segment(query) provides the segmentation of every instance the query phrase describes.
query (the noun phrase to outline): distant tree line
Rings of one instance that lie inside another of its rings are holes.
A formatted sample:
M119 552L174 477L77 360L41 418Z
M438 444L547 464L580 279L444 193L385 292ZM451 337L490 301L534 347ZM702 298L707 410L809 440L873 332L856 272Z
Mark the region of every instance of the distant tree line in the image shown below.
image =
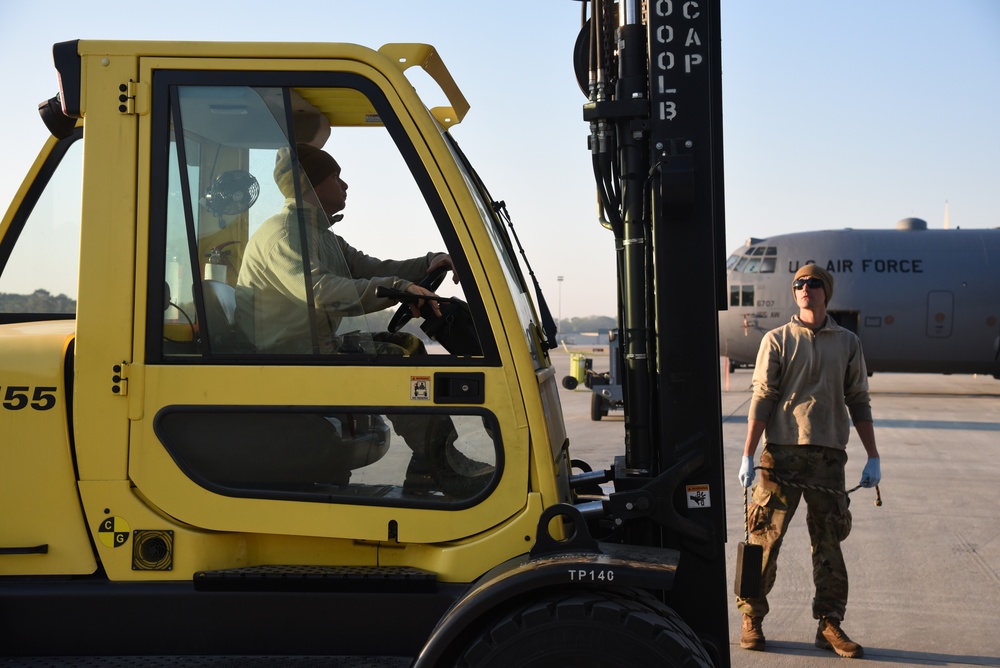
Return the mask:
M568 335L587 333L598 333L604 339L606 339L608 332L618 326L615 318L607 316L589 316L583 317L564 318L558 321L558 334L560 338L564 338Z
M0 312L7 313L76 313L77 302L64 294L53 295L42 288L29 295L0 293ZM568 335L587 333L598 333L602 338L606 338L608 332L617 326L615 318L605 316L586 316L560 319L558 323L558 328L560 339ZM396 309L390 309L381 313L368 315L368 326L377 329L385 325ZM417 326L407 328L422 338L426 338ZM342 329L349 332L350 321L346 321ZM359 328L366 329L363 323Z
M52 295L46 290L38 289L34 293L27 295L0 293L0 312L5 313L75 313L77 302L64 294Z
M616 319L606 316L588 316L584 317L565 318L559 321L557 339L561 341L574 342L593 342L594 338L583 334L597 334L599 341L607 342L609 331L617 327ZM345 319L341 326L340 331L345 332L355 329L377 331L385 329L389 319L395 311L394 308L366 315L364 320L355 321L350 318ZM430 339L418 328L422 321L418 319L410 321L403 330L415 335L425 341Z

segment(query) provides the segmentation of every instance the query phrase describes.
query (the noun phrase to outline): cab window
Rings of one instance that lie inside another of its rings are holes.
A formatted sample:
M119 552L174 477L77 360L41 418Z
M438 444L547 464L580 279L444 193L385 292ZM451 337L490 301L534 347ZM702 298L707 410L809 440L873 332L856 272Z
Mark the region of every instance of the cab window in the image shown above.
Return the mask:
M162 280L154 275L151 285L163 284L164 301L156 353L166 361L306 357L337 364L359 356L390 364L401 355L482 356L481 328L476 326L468 281L455 284L453 266L461 276L461 262L439 230L433 201L428 201L391 133L387 131L380 105L355 87L172 85L165 197L164 255L150 266L162 268ZM425 300L418 317L405 302L415 283L448 299L438 304L441 316Z
M17 320L20 316L12 314L30 314L33 321L43 316L53 319L71 318L75 314L78 289L82 188L82 134L78 132L57 143L14 215L0 247L0 314L5 314L4 321Z

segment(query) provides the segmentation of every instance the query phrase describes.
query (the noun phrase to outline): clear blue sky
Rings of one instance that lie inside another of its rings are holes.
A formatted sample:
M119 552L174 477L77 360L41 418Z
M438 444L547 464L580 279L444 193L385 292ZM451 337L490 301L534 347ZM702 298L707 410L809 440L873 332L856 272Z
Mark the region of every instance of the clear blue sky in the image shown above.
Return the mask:
M727 248L734 249L750 236L846 227L890 228L902 217L917 216L940 228L948 201L951 227L1000 227L1000 0L722 0L727 228ZM46 135L35 107L57 91L50 45L75 38L273 41L349 41L374 47L397 40L435 44L473 107L454 133L496 197L505 200L553 311L565 317L614 314L614 265L612 237L596 223L595 199L581 108L584 101L571 70L571 52L579 26L580 4L571 0L513 1L502 3L444 0L316 3L310 12L303 3L190 1L74 3L60 1L0 4L0 147L0 206L6 207Z

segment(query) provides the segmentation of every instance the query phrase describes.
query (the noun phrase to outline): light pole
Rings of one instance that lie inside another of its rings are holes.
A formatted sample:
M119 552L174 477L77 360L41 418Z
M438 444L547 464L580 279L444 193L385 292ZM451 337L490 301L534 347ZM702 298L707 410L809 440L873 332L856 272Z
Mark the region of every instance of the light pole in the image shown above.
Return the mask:
M558 288L558 318L557 329L561 324L561 319L562 321L561 312L561 288L564 277L560 275L557 276Z

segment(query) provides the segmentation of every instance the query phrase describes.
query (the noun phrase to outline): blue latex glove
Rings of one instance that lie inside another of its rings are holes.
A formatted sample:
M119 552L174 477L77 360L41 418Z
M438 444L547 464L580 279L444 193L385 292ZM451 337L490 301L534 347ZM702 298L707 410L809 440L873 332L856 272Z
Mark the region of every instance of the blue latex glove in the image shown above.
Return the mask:
M741 466L739 473L739 480L741 485L745 488L750 488L755 478L755 472L752 456L743 456Z
M881 479L880 464L880 459L876 457L868 459L863 471L860 482L861 487L872 488L879 484Z

